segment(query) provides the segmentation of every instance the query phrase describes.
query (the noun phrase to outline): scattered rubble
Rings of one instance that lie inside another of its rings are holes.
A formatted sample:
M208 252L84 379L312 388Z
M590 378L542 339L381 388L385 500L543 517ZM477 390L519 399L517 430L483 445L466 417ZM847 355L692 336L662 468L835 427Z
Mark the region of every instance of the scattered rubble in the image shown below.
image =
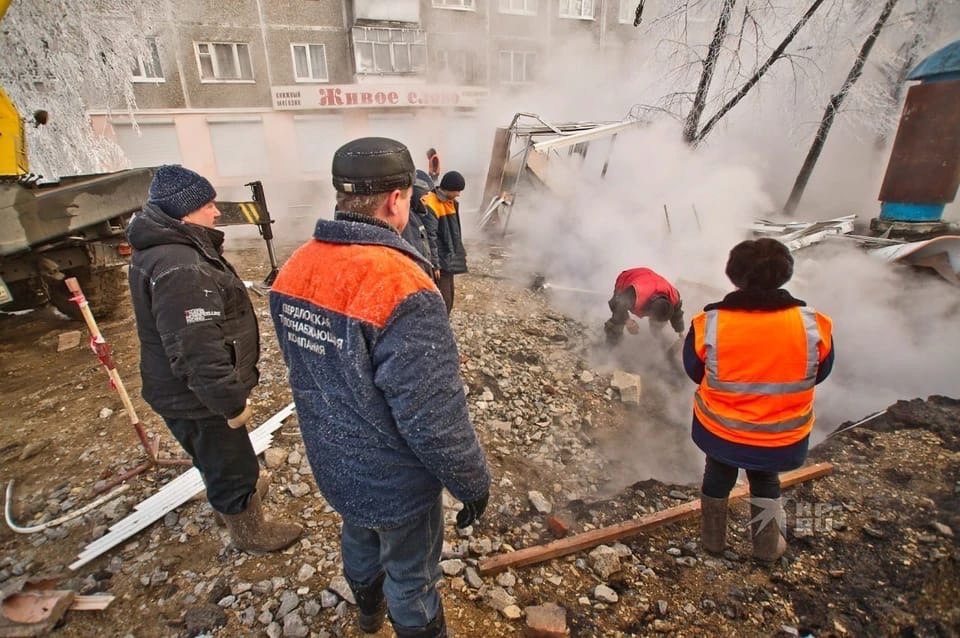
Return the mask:
M471 274L461 278L462 293L452 317L473 421L488 453L495 481L484 520L460 536L451 527L458 503L446 494L442 594L453 633L466 636L778 635L952 635L960 632L957 531L960 527L960 401L939 397L900 402L876 419L835 436L813 450L811 461L830 461L835 474L791 489L787 506L790 548L782 562L767 568L750 562L746 505L732 506L728 549L719 557L699 550L697 520L675 523L626 540L527 567L481 577L478 567L483 560L690 503L697 487L644 480L610 492L611 470L596 441L656 407L656 387L636 377L636 404L624 402L634 371L596 368L589 353L603 337L600 326L583 326L549 309L543 296L505 283L499 261L471 252ZM294 416L277 433L264 461L275 477L265 509L301 520L307 531L299 544L277 555L251 556L236 551L204 502L191 500L76 572L77 593L110 592L117 600L98 614L70 614L57 635L69 638L99 634L149 636L189 635L356 636L354 600L340 570L339 518L316 491ZM85 349L36 352L37 334L52 331L50 325L34 327L21 317L3 317L0 358L8 388L0 400L6 434L20 444L0 459L0 479L18 478L17 520L36 525L89 502L89 488L142 460L142 451L130 426L110 423L110 436L101 436L100 408L122 409ZM84 545L180 474L178 468L163 467L134 478L129 493L57 529L31 535L0 534L0 587L14 578L70 563ZM263 333L262 383L253 399L260 421L289 402L285 372L263 298L254 298ZM135 336L128 319L103 324L133 395L137 394ZM161 424L137 398L137 407L150 432L161 435L163 455L180 454ZM32 458L18 459L29 446L51 441ZM76 406L66 429L63 406Z

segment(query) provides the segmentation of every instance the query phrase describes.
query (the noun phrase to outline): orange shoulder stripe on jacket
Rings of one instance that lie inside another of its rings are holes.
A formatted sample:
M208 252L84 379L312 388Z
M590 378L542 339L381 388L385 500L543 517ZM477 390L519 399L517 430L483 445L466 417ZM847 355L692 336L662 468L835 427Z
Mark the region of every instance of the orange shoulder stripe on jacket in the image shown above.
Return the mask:
M434 284L424 272L411 258L387 246L331 243L314 240L297 249L281 270L273 286L275 292L305 300L314 305L382 328L399 303L412 294L433 288Z
M443 217L448 215L452 215L457 213L456 205L454 200L449 200L441 201L435 192L429 192L421 198L421 202L433 211L436 217Z

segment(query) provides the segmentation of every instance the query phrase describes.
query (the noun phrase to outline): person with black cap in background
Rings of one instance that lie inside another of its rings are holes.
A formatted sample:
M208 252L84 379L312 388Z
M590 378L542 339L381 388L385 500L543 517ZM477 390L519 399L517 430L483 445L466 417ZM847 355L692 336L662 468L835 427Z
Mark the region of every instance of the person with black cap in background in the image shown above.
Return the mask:
M781 287L793 276L793 258L786 246L772 237L740 242L730 251L725 273L737 289L695 316L684 344L683 359L688 376L699 385L693 403L692 439L707 456L702 485L701 543L705 550L719 555L725 547L728 496L737 479L739 468L745 468L750 487L751 531L754 558L766 562L777 560L786 550L779 472L795 469L804 464L814 420L814 387L829 376L835 359L831 318L809 307Z
M608 345L613 346L620 343L625 326L631 334L636 334L639 328L637 322L629 317L631 313L640 318L648 317L651 331L658 335L668 321L676 333L682 336L684 329L682 302L679 292L669 281L649 268L635 268L621 272L615 281L614 292L608 304L613 316L606 321L604 328Z
M466 251L463 244L462 237L458 198L465 187L465 180L458 171L451 171L444 174L438 187L433 191L426 194L421 200L427 210L433 214L437 221L437 244L439 268L439 288L449 314L452 310L454 303L454 275L467 272Z
M405 145L387 138L360 138L337 149L331 167L338 200L334 220L318 220L313 238L294 252L278 274L270 296L271 312L289 375L304 444L320 492L342 517L341 545L344 574L358 603L360 630L373 634L382 626L386 609L399 638L432 638L448 636L441 600L436 588L443 538L442 488L465 504L455 519L461 529L477 521L487 506L490 479L486 460L469 417L456 346L441 296L421 267L427 262L399 236L408 222L415 168Z
M249 396L259 379L259 327L244 284L222 253L224 234L213 227L220 213L215 204L216 191L207 179L179 165L159 166L150 185L148 201L127 227L127 236L133 251L128 275L140 346L140 367L143 399L158 413L194 463L205 483L207 499L239 548L255 553L282 550L298 539L303 529L298 524L265 520L261 507L270 477L262 475L245 426L252 419Z

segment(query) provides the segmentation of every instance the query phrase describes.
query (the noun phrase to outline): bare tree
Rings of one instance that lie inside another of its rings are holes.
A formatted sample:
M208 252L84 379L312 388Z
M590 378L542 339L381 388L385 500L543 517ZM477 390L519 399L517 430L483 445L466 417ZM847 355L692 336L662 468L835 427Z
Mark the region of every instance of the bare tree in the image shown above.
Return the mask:
M789 197L784 207L784 213L790 216L794 213L807 185L824 146L834 120L850 90L860 77L864 66L879 35L899 0L886 0L882 11L862 46L840 90L830 98L814 140L797 177Z
M685 121L683 132L683 138L688 143L694 143L697 139L697 130L699 126L700 118L705 108L708 94L718 60L720 56L722 44L728 32L728 27L730 19L736 0L723 0L723 4L719 18L715 27L712 39L702 63L702 70L697 90L690 110Z
M763 77L777 61L785 57L786 50L800 31L807 23L825 0L814 0L807 10L775 49L771 53L766 60L727 102L725 102L707 122L699 132L694 132L692 137L688 137L686 128L684 132L684 139L690 143L699 143L729 111L737 105Z

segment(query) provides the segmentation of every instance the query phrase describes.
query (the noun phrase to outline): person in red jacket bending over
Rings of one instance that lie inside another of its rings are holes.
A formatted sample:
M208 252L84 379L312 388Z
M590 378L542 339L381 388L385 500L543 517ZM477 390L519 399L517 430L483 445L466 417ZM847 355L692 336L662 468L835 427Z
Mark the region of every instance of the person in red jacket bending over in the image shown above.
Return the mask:
M621 272L615 282L614 293L608 304L613 315L604 325L608 345L617 345L622 338L624 327L632 334L636 334L639 329L637 322L629 317L631 313L639 318L648 317L652 333L659 334L668 321L676 333L682 336L684 329L682 302L679 292L669 281L649 268L635 268Z

